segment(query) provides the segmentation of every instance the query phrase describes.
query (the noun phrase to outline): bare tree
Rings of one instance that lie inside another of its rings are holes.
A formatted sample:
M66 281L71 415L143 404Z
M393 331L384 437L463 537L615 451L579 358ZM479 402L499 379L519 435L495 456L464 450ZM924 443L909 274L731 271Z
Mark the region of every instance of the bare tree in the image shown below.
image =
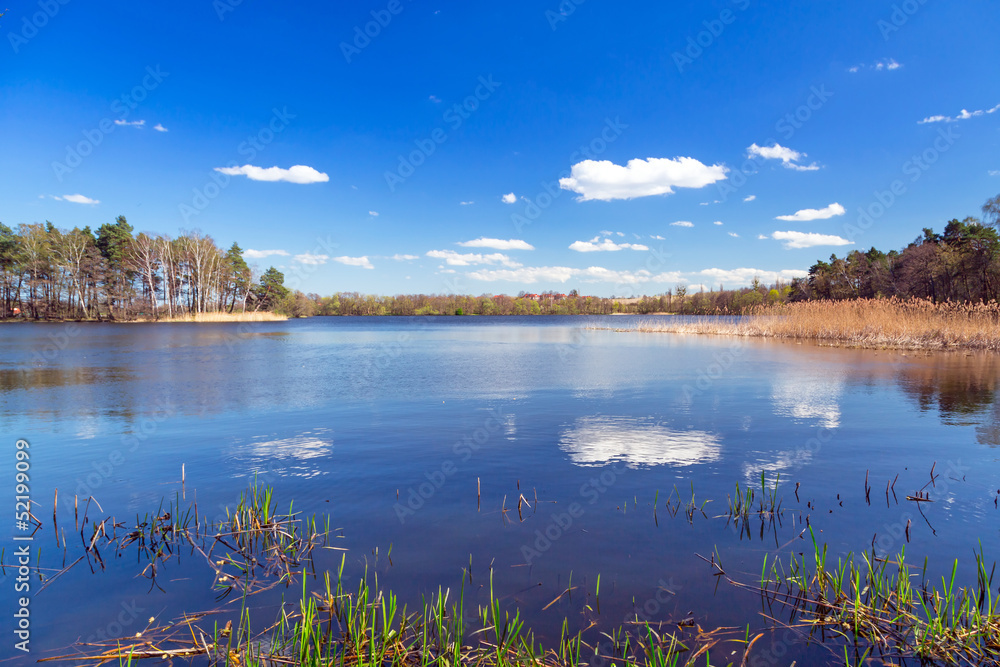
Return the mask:
M156 291L157 277L161 263L158 241L145 233L140 233L132 242L127 251L127 259L130 265L140 276L148 296L150 309L154 318L158 318Z

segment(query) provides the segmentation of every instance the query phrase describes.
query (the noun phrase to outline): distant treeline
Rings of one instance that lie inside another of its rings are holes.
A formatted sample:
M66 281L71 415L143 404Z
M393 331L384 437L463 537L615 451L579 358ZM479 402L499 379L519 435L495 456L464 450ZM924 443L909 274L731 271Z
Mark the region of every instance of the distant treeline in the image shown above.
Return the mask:
M813 264L807 278L767 285L755 279L749 288L693 290L681 283L659 295L627 298L584 296L577 292L506 295L410 295L380 296L346 292L323 296L286 289L283 274L272 267L259 276L246 263L236 242L224 253L211 238L192 231L173 239L164 235L133 234L124 216L92 233L89 228L61 231L50 223L21 225L16 232L0 223L0 317L110 319L118 320L211 312L272 311L291 316L586 315L671 313L695 315L741 314L756 306L801 301L889 297L930 299L934 302L979 303L1000 301L1000 194L983 205L984 219L950 220L941 235L928 228L902 251L856 251Z
M49 223L21 224L16 232L0 222L0 316L34 319L70 319L123 320L213 312L284 311L289 315L304 296L292 293L283 285L284 275L272 268L257 276L244 260L241 248L235 243L225 252L209 237L193 231L174 237L141 233L133 236L133 228L122 215L113 222L102 225L94 234L89 227L62 230Z
M311 315L394 316L473 315L592 315L668 313L691 314L724 312L737 313L752 305L786 301L792 287L781 284L768 287L755 283L754 287L735 290L702 292L689 294L686 286L680 285L660 295L628 298L581 296L575 290L567 294L548 292L539 294L514 296L500 295L412 295L378 296L344 292L327 297L308 296L312 302Z

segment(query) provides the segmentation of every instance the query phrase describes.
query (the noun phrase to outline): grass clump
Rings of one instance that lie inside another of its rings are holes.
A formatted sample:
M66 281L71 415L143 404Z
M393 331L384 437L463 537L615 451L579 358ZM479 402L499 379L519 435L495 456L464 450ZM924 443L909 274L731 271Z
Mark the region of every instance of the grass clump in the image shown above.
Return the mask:
M940 588L926 580L926 560L922 568L915 568L906 562L904 549L895 557L879 558L874 553L863 553L859 559L850 554L833 565L827 562L827 545L819 547L813 535L814 553L810 564L804 555L798 560L793 558L786 569L779 561L764 562L758 589L770 610L777 604L790 609L789 625L807 629L809 636L838 637L868 656L878 655L883 664L893 664L896 658L914 658L923 664L1000 665L1000 608L992 587L995 566L988 568L981 550L975 556L977 567L977 585L971 588L955 587L959 561L954 562L950 577L942 577Z

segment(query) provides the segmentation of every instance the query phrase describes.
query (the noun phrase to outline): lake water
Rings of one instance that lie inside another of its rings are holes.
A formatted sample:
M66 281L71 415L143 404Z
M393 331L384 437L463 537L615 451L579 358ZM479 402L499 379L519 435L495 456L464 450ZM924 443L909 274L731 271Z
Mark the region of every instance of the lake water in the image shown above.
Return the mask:
M16 440L30 441L31 493L42 527L31 546L51 574L64 562L48 517L58 487L60 525L73 524L72 496L95 497L106 514L127 518L154 510L182 490L210 519L224 514L254 479L272 486L280 506L330 516L351 575L378 572L380 583L413 603L445 586L457 592L471 561L464 592L473 603L488 596L490 572L505 605L519 608L542 637L556 637L565 617L578 627L613 627L638 609L654 623L692 617L705 629L726 626L764 628L759 597L719 582L702 556L718 555L730 577L756 584L764 557L812 551L805 519L834 557L866 550L893 555L902 547L938 581L958 557L962 582L973 585L973 549L996 561L1000 539L1000 404L997 400L1000 358L992 355L849 350L786 342L618 332L637 323L632 317L540 318L327 318L246 325L106 325L20 324L0 326L0 418L8 467L1 487L13 499ZM153 589L124 556L95 574L82 562L32 599L32 659L104 631L132 635L152 616L165 619L217 606L204 564L187 556L171 562ZM759 485L762 471L771 485L780 473L781 525L742 534L722 517L737 483ZM675 486L683 503L711 501L691 518L663 509ZM1 585L3 613L14 612L16 570L8 569ZM341 552L318 554L318 569L337 567ZM904 499L922 488L934 502L920 505ZM5 639L0 655L26 661ZM791 645L776 664L789 663L802 649ZM571 580L576 590L543 611ZM277 604L279 592L256 601L261 610ZM592 608L600 574L600 612ZM895 498L884 491L896 475ZM866 503L865 474L873 491Z

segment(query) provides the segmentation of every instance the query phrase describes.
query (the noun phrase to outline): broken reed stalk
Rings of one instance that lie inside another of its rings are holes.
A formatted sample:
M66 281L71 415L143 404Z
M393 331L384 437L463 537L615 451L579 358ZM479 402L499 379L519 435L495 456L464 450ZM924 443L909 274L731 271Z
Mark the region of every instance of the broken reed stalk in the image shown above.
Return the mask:
M722 629L713 632L687 631L666 632L639 619L613 631L617 640L609 650L605 643L587 644L582 633L595 627L595 621L573 634L566 619L556 647L544 649L517 611L504 608L495 593L490 569L489 597L472 616L466 615L464 585L453 600L450 590L440 588L412 612L401 606L395 594L362 577L355 588L344 583L345 553L335 574L323 573L321 589L310 593L304 576L300 601L282 605L277 622L264 631L253 631L245 597L255 591L245 590L238 622L201 627L207 613L185 615L173 623L143 629L136 637L78 644L74 655L46 657L40 661L70 661L93 666L119 661L204 657L217 664L259 665L268 664L421 667L433 664L474 667L567 667L585 662L589 652L614 660L622 667L679 667L692 665L732 632ZM182 516L173 504L147 516L123 536L117 536L119 549L132 545L159 553L184 538L216 573L216 583L235 572L229 567L238 549L208 557L199 540L213 541L213 548L245 538L267 536L276 522L299 521L292 515L273 515L271 491L255 488L245 494L229 519L217 525L217 535L196 536L189 528L189 515ZM121 524L109 518L96 523L91 548L96 549L101 537L111 544ZM269 577L285 580L285 572L271 571ZM572 582L550 606L574 589ZM600 599L600 578L598 574L594 597ZM238 536L230 532L238 523L244 535ZM295 531L285 523L280 533Z
M951 664L960 655L962 664L981 665L1000 665L1000 606L992 588L995 565L988 572L982 550L975 554L978 581L974 588L955 588L958 560L954 563L950 578L942 578L940 590L926 579L926 559L921 574L905 562L905 545L898 556L880 559L874 552L861 554L861 563L850 553L831 569L827 565L827 545L819 546L810 528L814 549L811 563L804 557L790 559L787 568L777 560L765 560L758 587L729 580L739 587L757 590L768 604L781 604L791 609L789 624L799 621L802 625L843 637L849 644L877 651L887 658L915 658L923 661ZM921 579L919 586L912 579L919 575Z

